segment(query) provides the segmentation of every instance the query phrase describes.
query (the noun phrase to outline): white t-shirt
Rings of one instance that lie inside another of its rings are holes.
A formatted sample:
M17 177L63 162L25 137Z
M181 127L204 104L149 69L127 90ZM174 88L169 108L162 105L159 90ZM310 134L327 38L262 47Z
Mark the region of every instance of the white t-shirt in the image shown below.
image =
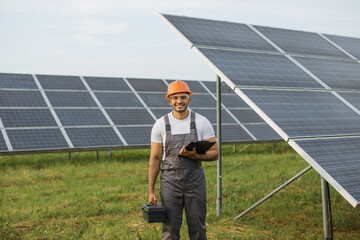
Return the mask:
M199 141L210 138L215 136L213 127L207 118L199 114L195 113L195 122L198 138ZM171 129L171 134L173 135L182 134L186 134L190 133L191 112L189 111L188 117L182 120L177 119L173 117L172 112L168 113ZM152 129L151 136L151 141L158 143L165 143L166 137L165 121L163 116L156 121Z

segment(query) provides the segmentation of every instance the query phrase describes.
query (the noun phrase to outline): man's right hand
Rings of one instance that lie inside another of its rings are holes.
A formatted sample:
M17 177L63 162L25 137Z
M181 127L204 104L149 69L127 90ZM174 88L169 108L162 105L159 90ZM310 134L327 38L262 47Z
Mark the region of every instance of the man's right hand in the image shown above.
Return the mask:
M153 204L154 202L156 205L157 201L155 193L149 193L149 201L148 202Z

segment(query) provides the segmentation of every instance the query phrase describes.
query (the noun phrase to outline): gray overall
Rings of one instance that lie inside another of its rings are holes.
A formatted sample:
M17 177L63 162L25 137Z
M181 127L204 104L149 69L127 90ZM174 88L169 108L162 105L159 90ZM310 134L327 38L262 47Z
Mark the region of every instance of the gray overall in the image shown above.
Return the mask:
M179 234L182 222L183 208L185 207L186 216L189 234L190 239L207 239L206 234L205 218L206 214L206 182L204 172L201 165L201 161L179 156L179 153L182 147L191 141L197 141L198 139L195 123L195 113L191 112L190 134L185 134L171 135L171 131L169 119L167 113L164 117L166 130L165 157L162 167L160 194L161 196L162 204L166 209L166 218L163 227L162 239L171 239L175 240L180 238Z

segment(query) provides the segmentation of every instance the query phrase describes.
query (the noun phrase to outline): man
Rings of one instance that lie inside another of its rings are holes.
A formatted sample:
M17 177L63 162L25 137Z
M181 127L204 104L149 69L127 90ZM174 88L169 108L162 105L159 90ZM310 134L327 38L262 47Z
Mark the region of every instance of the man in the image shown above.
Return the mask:
M185 150L185 145L191 141L207 141L216 142L214 130L210 122L204 117L188 110L188 106L191 101L191 97L192 93L185 82L177 80L169 85L166 97L174 110L157 120L153 127L151 135L151 153L149 163L149 202L154 203L158 201L154 192L154 187L160 168L162 162L160 193L162 204L166 209L166 218L163 227L162 239L179 239L179 234L182 222L183 208L185 207L186 216L189 234L190 239L207 239L205 222L206 212L206 182L204 172L200 161L213 161L218 159L218 148L216 143L204 154L197 154L196 149L189 151ZM163 148L164 152L163 162L162 160Z

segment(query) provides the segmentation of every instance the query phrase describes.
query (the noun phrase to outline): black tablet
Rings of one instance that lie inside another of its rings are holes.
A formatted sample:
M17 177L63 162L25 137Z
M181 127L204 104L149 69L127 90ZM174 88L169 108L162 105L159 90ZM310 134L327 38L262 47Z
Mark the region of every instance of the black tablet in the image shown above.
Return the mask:
M216 142L202 141L199 141L195 142L191 142L186 145L186 150L191 151L192 151L194 147L196 148L196 152L199 154L203 154L211 148Z

